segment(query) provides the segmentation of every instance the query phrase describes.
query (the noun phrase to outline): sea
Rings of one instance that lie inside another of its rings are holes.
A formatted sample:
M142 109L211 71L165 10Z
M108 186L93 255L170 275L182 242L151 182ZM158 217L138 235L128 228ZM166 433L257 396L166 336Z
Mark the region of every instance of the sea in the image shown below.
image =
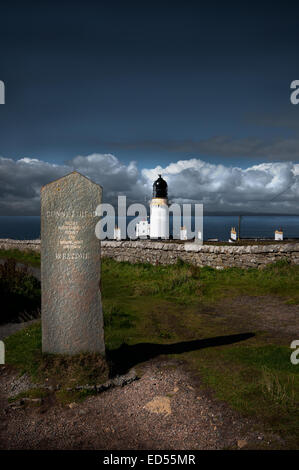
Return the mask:
M284 238L299 238L299 216L264 215L258 216L249 215L251 216L242 216L241 221L241 238L274 238L274 231L282 227L284 234ZM40 216L0 216L0 238L8 238L22 240L30 240L40 238ZM220 241L226 241L230 236L230 230L232 226L238 228L238 216L218 215L207 215L203 217L203 238L206 242L209 239L217 239ZM132 217L127 217L128 224ZM172 225L170 220L170 235Z

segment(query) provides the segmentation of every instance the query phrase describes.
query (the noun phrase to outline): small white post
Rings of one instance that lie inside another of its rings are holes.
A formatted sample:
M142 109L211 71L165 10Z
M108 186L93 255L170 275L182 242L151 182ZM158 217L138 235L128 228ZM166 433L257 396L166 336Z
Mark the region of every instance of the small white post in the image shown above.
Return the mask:
M278 229L280 230L276 230L275 233L275 241L282 241L283 239L283 233L282 229Z
M119 227L115 226L114 231L114 240L120 241L121 239L121 229Z
M187 231L185 226L183 226L182 228L181 226L180 233L180 240L187 240Z
M235 227L232 227L231 230L231 234L230 236L231 240L236 241L237 239L237 233Z

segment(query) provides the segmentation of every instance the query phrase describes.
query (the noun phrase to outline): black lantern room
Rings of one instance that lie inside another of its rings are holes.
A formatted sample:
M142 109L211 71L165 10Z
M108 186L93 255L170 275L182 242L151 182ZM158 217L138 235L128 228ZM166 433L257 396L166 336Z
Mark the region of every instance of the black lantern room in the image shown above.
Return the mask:
M158 179L153 183L153 198L167 198L168 191L168 187L166 181L159 175Z

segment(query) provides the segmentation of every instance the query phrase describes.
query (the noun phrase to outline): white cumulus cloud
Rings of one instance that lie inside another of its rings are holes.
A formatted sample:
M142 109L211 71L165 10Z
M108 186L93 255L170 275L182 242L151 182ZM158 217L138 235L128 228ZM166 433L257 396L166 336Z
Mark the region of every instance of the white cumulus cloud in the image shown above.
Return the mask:
M289 162L269 162L251 166L245 169L221 164L213 164L194 158L174 162L164 167L138 169L135 161L125 164L112 154L99 154L95 153L87 156L77 156L63 165L55 164L27 157L17 160L0 157L0 215L38 215L40 210L40 190L41 186L74 170L78 171L103 187L103 201L115 204L119 195L126 195L129 202L143 202L151 196L153 182L160 172L167 181L169 189L169 197L174 202L202 202L206 212L275 213L297 214L299 199L299 165Z
M164 168L160 166L152 169L143 169L141 173L149 186L158 173L162 173L163 177L167 180L169 187L169 195L173 202L190 202L201 201L204 205L206 211L220 211L269 212L298 213L299 195L299 175L298 164L287 162L263 163L259 165L254 165L246 169L218 164L218 165L205 162L199 159L189 159L170 164Z

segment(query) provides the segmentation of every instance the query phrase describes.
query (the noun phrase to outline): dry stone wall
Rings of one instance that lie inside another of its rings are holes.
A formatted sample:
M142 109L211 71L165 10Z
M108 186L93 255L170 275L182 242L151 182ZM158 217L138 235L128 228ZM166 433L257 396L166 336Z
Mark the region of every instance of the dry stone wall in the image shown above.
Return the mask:
M118 261L127 261L132 263L171 264L175 264L179 258L184 261L199 266L210 266L219 269L232 266L245 268L254 267L261 267L279 260L286 259L295 264L299 264L299 243L290 243L242 246L231 245L227 246L205 245L198 245L194 243L169 243L146 241L109 241L101 241L101 257L112 258ZM40 240L25 241L11 240L0 240L0 249L15 249L40 251Z
M24 240L4 239L0 239L0 250L11 250L18 249L22 251L29 251L40 252L40 241L39 239L33 240Z
M152 264L171 264L176 263L178 259L199 266L210 266L219 269L232 266L245 268L254 267L262 267L266 265L283 259L287 259L292 263L299 264L299 243L285 244L242 246L230 246L198 245L194 243L165 243L145 241L138 241L134 242L124 241L120 242L110 241L104 241L102 244L102 256L112 258L119 261L128 261L133 263L142 262L148 262Z

